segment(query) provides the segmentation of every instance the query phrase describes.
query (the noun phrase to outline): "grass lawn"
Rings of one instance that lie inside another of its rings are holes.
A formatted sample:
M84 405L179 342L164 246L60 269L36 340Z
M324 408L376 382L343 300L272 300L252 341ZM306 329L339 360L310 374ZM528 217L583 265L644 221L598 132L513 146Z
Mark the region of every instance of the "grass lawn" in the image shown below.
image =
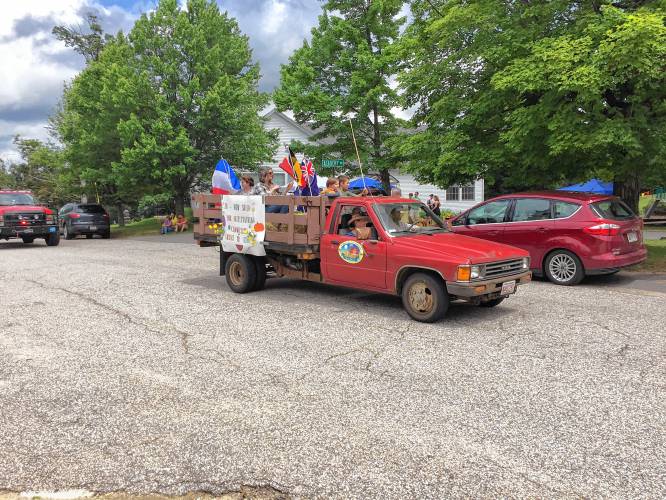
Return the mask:
M111 225L112 238L120 238L153 234L159 234L161 223L161 218L148 218L135 222L129 223L122 227L116 224Z
M649 205L652 201L653 200L653 196L642 196L640 197L639 198L639 213L641 216L644 215Z
M648 251L648 257L645 262L637 266L632 267L630 271L666 272L666 240L645 240L644 242Z
M137 236L154 235L159 235L162 222L162 217L154 217L145 219L125 225L124 228L114 223L111 227L112 238L121 238ZM191 232L192 223L190 221L188 232Z

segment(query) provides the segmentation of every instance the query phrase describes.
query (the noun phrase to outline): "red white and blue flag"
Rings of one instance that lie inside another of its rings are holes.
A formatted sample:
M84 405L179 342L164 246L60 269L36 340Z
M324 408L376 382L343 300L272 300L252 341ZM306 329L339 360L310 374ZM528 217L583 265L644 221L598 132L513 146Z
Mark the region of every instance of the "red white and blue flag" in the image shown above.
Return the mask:
M212 194L233 194L241 189L241 184L233 169L225 159L221 159L217 164L212 179Z
M317 176L312 162L310 159L304 158L302 166L302 174L303 182L300 187L300 196L318 196L320 192L317 181Z

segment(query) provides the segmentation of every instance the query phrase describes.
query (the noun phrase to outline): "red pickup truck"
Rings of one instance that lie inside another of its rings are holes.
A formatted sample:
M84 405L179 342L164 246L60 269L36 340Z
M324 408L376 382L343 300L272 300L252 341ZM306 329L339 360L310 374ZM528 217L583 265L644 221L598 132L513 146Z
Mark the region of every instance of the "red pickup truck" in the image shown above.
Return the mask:
M20 238L25 244L32 244L36 238L43 238L48 246L57 246L60 241L56 214L53 210L36 204L30 191L0 190L0 239L8 240L14 238Z
M452 300L463 300L487 307L494 307L515 292L518 286L531 280L529 253L514 247L456 234L449 231L443 221L421 202L399 198L377 197L346 197L340 198L281 196L266 196L263 202L270 208L265 215L264 257L220 250L220 273L234 292L245 293L263 288L267 277L288 277L402 296L403 307L414 320L432 323L443 318ZM192 200L194 215L200 219L193 235L202 247L219 244L219 233L226 227L220 195L196 194ZM259 229L264 231L264 224L259 224Z

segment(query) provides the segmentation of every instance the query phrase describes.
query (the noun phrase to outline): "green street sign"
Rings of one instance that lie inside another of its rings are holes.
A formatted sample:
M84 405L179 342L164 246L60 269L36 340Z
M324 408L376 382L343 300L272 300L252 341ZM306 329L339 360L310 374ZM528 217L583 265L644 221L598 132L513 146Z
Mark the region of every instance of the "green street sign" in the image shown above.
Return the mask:
M344 160L342 159L323 159L322 162L322 167L325 168L344 167Z

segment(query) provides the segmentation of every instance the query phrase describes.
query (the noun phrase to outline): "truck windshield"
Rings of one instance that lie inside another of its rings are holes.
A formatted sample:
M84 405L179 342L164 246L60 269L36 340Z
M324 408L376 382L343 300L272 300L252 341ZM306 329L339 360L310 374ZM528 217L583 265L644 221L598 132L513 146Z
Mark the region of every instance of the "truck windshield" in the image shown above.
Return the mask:
M375 204L374 209L384 228L391 235L403 235L415 233L423 234L427 233L436 232L447 231L447 228L440 218L431 211L428 207L421 203L389 203Z
M31 195L23 193L0 193L0 206L32 205L34 205L34 201Z

